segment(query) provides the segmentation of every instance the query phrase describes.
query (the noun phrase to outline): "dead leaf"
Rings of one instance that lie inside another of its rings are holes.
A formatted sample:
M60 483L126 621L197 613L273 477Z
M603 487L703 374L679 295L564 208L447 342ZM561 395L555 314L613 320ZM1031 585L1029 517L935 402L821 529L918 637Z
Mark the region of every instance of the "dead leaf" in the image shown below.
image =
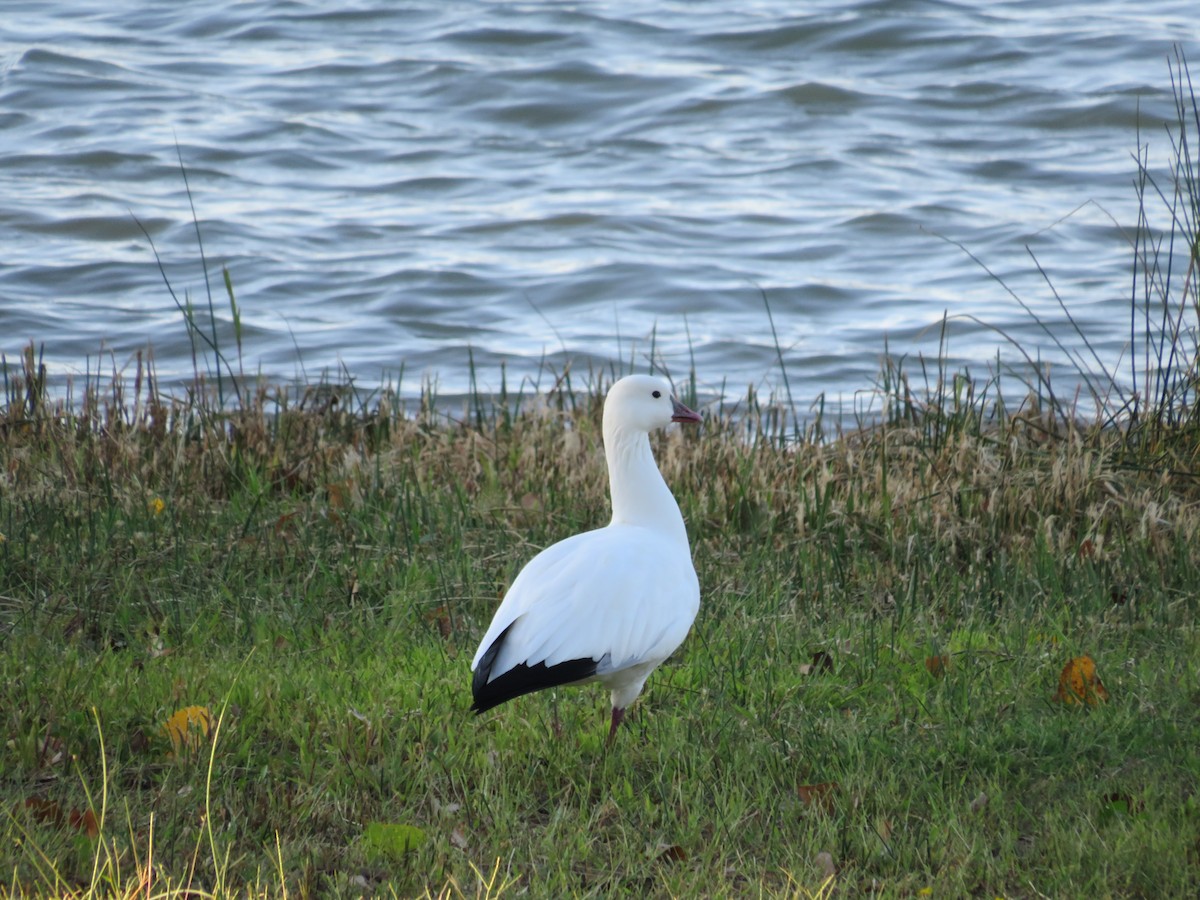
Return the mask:
M353 495L354 483L352 478L336 482L331 482L326 485L330 507L339 510L344 510L348 508Z
M211 715L205 706L189 706L176 711L161 727L161 731L170 739L173 749L173 755L186 755L190 752L199 749L209 736L212 724Z
M142 728L138 727L131 733L129 742L131 751L136 754L144 753L149 749L151 744L149 739Z
M831 812L834 805L834 795L839 787L837 782L801 785L796 789L802 802L806 807L823 812Z
M38 797L28 797L23 804L37 821L57 827L62 827L64 819L58 803Z
M294 511L280 515L274 524L274 531L277 536L286 537L293 537L295 532L294 521L297 517L298 513Z
M99 834L98 820L92 810L83 811L73 808L65 814L57 802L38 797L30 797L25 800L24 806L37 821L60 829L68 827L74 830L86 833L89 838L95 839Z
M1054 699L1068 705L1084 702L1090 705L1096 705L1109 699L1109 694L1097 674L1095 664L1091 657L1086 655L1071 659L1063 668L1059 681L1059 687Z
M938 655L936 656L930 656L925 659L925 666L927 670L933 677L938 678L943 677L950 667L952 658L948 655Z
M985 792L981 792L970 804L970 809L973 813L977 813L985 807L989 801L989 797Z
M446 605L441 605L425 614L426 620L435 624L439 633L443 639L450 639L452 632L452 625Z
M450 841L454 846L461 850L466 851L469 845L462 828L456 828L451 831Z
M72 809L69 813L69 820L71 827L76 830L85 832L89 838L95 839L99 834L99 826L95 815L92 810L80 811L76 809Z
M832 657L825 651L818 651L812 655L811 662L800 666L800 674L806 676L812 674L818 674L824 672L834 672L834 667Z
M685 850L679 845L659 845L658 861L670 863L679 862L685 862L688 858Z

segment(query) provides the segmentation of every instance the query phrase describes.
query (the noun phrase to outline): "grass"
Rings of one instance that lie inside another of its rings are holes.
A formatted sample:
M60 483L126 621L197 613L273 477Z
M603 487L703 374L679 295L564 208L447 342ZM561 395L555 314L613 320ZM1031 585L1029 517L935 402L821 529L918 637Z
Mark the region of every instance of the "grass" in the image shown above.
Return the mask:
M143 401L141 418L26 408L14 393L0 448L7 483L0 502L2 781L1 855L8 889L36 893L488 895L485 883L540 895L821 894L831 859L836 891L890 896L1183 895L1199 886L1200 644L1197 640L1197 494L1193 479L1130 467L1122 434L1071 430L1048 436L1041 422L1016 417L987 431L899 422L830 442L780 445L718 411L699 434L670 434L657 452L689 522L705 600L693 636L656 677L613 752L604 751L606 701L595 688L524 698L478 720L469 714L469 656L504 586L537 547L605 520L598 389L577 397L457 426L387 411L269 409L265 394L233 413ZM1093 708L1054 701L1060 668L1079 654L1093 656L1112 699ZM178 708L206 706L222 726L194 751L173 747L162 726ZM103 816L96 839L25 804L29 799ZM408 851L368 838L372 823L420 828L424 841ZM927 659L948 656L945 672L930 673Z
M526 697L480 718L469 715L469 658L505 586L538 547L606 520L599 420L605 378L555 373L553 389L536 398L506 388L502 404L473 397L462 422L441 415L431 390L410 414L390 394L327 386L298 398L246 379L215 325L179 301L202 362L185 398L164 397L147 360L128 383L88 380L80 397L54 401L33 347L5 371L0 436L0 893L28 896L780 896L1195 896L1200 889L1200 537L1193 294L1164 288L1179 262L1145 216L1136 238L1134 321L1146 324L1143 384L1158 385L1089 425L1033 379L1030 399L1010 410L988 382L932 364L889 361L880 378L885 415L870 427L823 439L793 431L788 408L754 395L714 407L701 430L661 436L656 454L689 524L704 604L683 649L655 675L613 750L605 750L607 700L597 687ZM1057 691L1065 663L1090 655L1110 696L1105 703L1064 703ZM1160 188L1181 246L1196 247L1188 179ZM172 740L165 723L192 706L210 716Z

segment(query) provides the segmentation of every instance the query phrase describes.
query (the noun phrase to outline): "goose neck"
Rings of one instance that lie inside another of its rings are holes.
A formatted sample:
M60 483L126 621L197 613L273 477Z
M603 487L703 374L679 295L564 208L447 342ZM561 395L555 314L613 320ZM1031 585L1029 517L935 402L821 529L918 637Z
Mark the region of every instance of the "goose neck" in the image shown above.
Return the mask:
M680 511L655 462L647 433L613 429L605 434L605 441L613 515L612 525L634 525L656 529L686 543L686 531Z

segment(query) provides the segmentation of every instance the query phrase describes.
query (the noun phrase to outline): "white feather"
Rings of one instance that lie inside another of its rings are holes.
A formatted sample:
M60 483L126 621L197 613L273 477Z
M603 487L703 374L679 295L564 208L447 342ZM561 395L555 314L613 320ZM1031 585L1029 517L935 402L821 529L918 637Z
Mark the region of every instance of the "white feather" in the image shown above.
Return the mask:
M622 710L637 697L648 675L683 642L699 608L699 587L681 514L654 461L647 434L676 420L699 421L699 417L672 399L666 382L649 376L631 376L616 382L606 398L603 427L614 517L609 526L570 537L543 550L522 569L497 610L472 661L472 672L503 636L491 659L485 684L521 665L550 667L573 660L595 660L595 675L584 680L599 680L611 688L614 710Z
M507 593L479 647L471 666L473 671L486 650L509 626L513 626L492 668L500 674L521 663L554 665L567 660L585 658L602 660L598 675L643 663L663 661L683 642L699 608L699 585L687 548L653 530L636 526L612 525L568 538L542 551L525 566Z

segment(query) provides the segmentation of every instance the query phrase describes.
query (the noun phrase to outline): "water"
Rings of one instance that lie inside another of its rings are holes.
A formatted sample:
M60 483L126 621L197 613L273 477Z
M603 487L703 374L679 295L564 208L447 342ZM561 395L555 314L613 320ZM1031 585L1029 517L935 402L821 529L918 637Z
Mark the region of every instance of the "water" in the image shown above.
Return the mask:
M1021 357L999 334L967 317L1001 328L1032 354L1063 362L1063 354L1011 297L952 241L960 242L1010 285L1071 349L1083 348L1028 255L1031 248L1106 366L1117 366L1128 338L1131 251L1119 227L1136 224L1135 165L1139 123L1153 163L1168 164L1173 113L1168 61L1175 41L1191 52L1199 35L1191 0L1078 2L668 2L508 3L361 0L336 4L274 0L189 4L7 1L0 29L0 348L12 362L29 339L42 343L55 385L98 367L128 371L134 354L150 345L164 383L192 375L188 336L136 219L150 232L175 292L206 305L204 276L178 156L185 163L227 349L233 344L220 267L230 269L242 312L245 368L281 380L355 377L365 387L396 379L408 395L428 376L448 395L469 389L468 346L482 389L542 372L645 359L652 348L675 375L694 365L702 388L731 394L783 384L763 295L767 294L795 403L804 410L822 395L831 408L869 407L885 343L892 355L936 354L942 315L953 316L949 355L980 370Z

